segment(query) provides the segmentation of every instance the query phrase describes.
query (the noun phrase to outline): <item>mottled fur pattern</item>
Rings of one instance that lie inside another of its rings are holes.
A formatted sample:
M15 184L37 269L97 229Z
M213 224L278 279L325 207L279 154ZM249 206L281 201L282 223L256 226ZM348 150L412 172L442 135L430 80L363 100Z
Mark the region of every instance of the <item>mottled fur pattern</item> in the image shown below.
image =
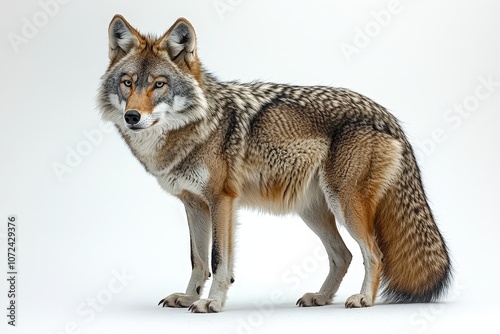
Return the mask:
M307 293L296 303L300 306L317 306L330 304L351 262L351 255L337 230L336 221L344 226L360 246L365 266L365 275L361 291L346 300L346 307L364 307L373 305L379 286L383 283L385 296L389 302L430 302L442 296L450 282L450 262L446 246L433 218L421 183L420 174L412 149L396 119L384 108L366 97L346 89L317 86L305 87L256 82L247 84L219 81L202 68L196 49L196 34L188 20L180 19L161 37L143 36L117 14L109 25L110 65L102 81L99 102L103 118L114 123L135 156L166 191L178 197L185 204L191 240L192 275L185 293L173 293L159 303L171 307L187 307L194 312L218 312L222 310L230 284L234 283L233 262L235 211L242 206L256 208L277 214L297 213L323 242L330 260L330 272L319 292ZM213 272L213 280L207 299L200 299L204 285Z

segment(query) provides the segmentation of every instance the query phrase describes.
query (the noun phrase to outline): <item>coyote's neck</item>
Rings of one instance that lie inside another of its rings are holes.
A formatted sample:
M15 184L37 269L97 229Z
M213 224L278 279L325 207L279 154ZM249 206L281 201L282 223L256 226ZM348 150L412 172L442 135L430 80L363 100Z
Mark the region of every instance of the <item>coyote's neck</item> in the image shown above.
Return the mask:
M176 130L164 131L158 128L153 127L137 133L131 133L120 129L122 136L130 148L132 152L143 165L147 171L154 175L167 173L188 156L189 154L197 145L205 140L209 133L207 130L208 120L199 120Z

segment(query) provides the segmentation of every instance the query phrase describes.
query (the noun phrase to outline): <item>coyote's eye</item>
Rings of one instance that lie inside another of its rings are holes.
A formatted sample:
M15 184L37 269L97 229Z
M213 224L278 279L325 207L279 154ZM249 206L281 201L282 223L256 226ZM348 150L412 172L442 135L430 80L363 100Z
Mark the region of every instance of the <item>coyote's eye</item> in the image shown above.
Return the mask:
M164 87L165 83L166 82L158 81L154 83L156 84L154 86L156 90L156 88L160 88Z
M132 86L132 82L129 80L125 80L121 83L125 84L123 85L130 88Z

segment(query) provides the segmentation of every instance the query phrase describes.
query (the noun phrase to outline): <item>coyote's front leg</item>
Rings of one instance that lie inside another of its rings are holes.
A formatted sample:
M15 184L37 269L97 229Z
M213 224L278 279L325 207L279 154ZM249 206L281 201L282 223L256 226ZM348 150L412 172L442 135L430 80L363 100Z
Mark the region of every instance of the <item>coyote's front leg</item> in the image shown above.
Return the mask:
M207 299L201 299L194 302L188 309L195 313L199 313L220 312L224 305L228 289L233 280L232 275L232 259L233 237L233 198L224 194L222 194L209 200L209 206L211 215L212 227L212 253L211 262L213 274L213 282Z
M179 198L183 201L185 206L190 234L192 274L185 293L175 293L168 296L159 302L164 307L188 307L196 301L200 299L205 282L210 276L208 261L208 254L211 226L210 215L210 211L207 205L200 199L192 195L185 194Z

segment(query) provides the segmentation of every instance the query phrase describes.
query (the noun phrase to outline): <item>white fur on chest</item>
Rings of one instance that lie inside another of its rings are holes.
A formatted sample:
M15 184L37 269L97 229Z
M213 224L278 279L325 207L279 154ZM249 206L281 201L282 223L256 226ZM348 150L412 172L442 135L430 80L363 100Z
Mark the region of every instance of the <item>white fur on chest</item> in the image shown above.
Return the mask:
M129 144L132 149L137 156L146 166L148 170L155 171L156 167L154 161L159 145L164 135L163 129L160 127L154 127L142 131L137 133L129 133ZM129 131L131 130L123 129L123 132Z
M202 165L194 165L187 166L187 164L182 164L182 166L177 166L172 170L168 172L160 173L156 176L159 184L164 190L174 195L179 195L185 190L197 195L203 195L204 190L209 180L210 176L209 169Z
M161 160L158 156L159 152L158 150L164 133L158 126L152 129L148 129L132 136L129 143L139 160L144 164L148 171L156 177L159 184L166 191L174 195L178 195L184 191L188 191L201 196L210 176L208 168L199 162L199 164L189 161L189 149L183 152L178 152L177 156L167 165L158 165L158 159Z

